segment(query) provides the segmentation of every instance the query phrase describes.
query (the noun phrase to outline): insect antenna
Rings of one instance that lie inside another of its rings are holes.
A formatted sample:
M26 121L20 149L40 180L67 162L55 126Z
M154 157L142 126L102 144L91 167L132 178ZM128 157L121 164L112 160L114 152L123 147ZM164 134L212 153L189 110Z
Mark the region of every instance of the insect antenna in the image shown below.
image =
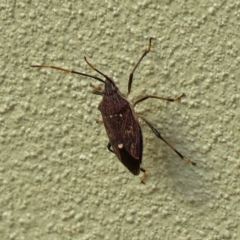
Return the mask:
M62 71L69 73L72 73L80 75L87 77L92 78L103 83L105 83L105 81L100 78L99 77L87 74L73 70L63 68L49 65L31 65L31 67L46 68L50 68Z
M94 67L87 59L85 56L84 59L90 68L91 68L95 71L102 75L103 76L108 80L115 85L115 84L112 79L103 73L99 70Z

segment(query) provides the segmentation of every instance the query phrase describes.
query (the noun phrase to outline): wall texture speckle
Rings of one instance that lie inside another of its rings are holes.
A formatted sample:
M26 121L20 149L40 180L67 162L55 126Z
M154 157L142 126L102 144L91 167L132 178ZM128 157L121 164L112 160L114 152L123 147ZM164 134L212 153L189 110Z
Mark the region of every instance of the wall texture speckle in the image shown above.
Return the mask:
M1 21L0 52L0 239L90 239L173 240L195 240L240 239L240 146L239 102L240 60L240 3L236 1L153 1L92 1L0 1ZM96 74L84 62L84 55L103 72L113 77L122 92L127 93L128 75L146 47L150 36L154 37L152 50L144 60L135 74L130 100L134 102L140 95L149 94L174 97L184 92L187 96L181 102L171 103L158 100L147 100L135 108L140 116L144 116L179 150L198 164L196 168L184 162L162 142L154 136L149 128L143 123L144 145L143 165L149 171L146 185L140 184L140 177L133 176L106 148L108 141L102 124L98 122L100 114L97 108L101 97L93 94L91 84L99 85L95 80L50 69L31 68L30 64L48 64L72 69L91 74Z

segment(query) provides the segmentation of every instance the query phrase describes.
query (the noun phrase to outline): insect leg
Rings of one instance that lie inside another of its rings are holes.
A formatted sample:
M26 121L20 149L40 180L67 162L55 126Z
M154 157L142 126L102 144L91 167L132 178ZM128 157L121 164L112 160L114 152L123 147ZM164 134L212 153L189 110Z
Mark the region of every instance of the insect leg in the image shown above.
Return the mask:
M142 177L141 178L141 183L145 184L145 181L147 177L147 174L145 169L141 167L140 169L143 173Z
M92 92L94 94L103 96L102 95L104 94L103 91L99 91L94 89Z
M113 146L110 144L110 141L107 145L108 150L113 153L115 154L111 147Z
M151 42L153 38L151 36L149 39L149 43L148 47L144 52L133 69L129 76L128 87L128 95L130 94L131 90L132 83L133 79L133 75L135 71L144 57L150 52L151 46L152 45Z
M151 129L155 135L168 145L179 157L189 163L190 163L195 166L196 164L196 163L182 155L181 153L166 140L165 140L154 126L144 118L141 117L144 121Z
M147 95L143 97L142 97L135 102L134 101L133 107L134 107L139 103L147 99L152 98L164 100L172 102L179 101L181 98L186 96L184 93L179 96L175 98L169 98L161 97L153 95Z

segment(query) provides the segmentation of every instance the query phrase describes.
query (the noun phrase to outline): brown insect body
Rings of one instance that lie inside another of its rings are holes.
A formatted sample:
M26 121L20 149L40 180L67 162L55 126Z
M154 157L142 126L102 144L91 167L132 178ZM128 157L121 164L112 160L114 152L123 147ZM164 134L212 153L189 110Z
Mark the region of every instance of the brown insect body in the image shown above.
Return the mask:
M142 132L136 115L133 108L132 108L127 100L121 94L113 80L105 79L105 90L102 92L103 96L98 108L102 115L103 121L109 140L109 141L114 153L116 154L118 158L129 171L135 175L138 175L140 172L140 165L142 161L143 143L142 136Z
M102 100L100 103L98 108L102 115L104 125L109 139L108 150L116 154L118 158L129 171L135 175L138 175L142 170L143 174L142 181L144 184L146 177L146 173L145 169L141 167L143 148L143 140L141 128L138 121L138 118L133 108L139 103L148 99L152 98L164 100L172 102L180 100L186 94L182 94L175 98L169 98L152 95L146 95L139 99L132 105L128 101L120 92L112 79L97 69L84 57L87 64L95 71L105 78L104 80L96 76L59 67L47 65L32 65L32 67L49 68L60 70L65 72L72 73L91 78L105 84L105 88L102 91L97 88L92 93L102 96ZM196 163L187 158L183 155L166 140L161 135L159 131L148 121L142 117L141 118L150 128L156 136L164 142L182 159L196 166ZM134 73L142 60L150 51L152 38L150 38L148 48L145 50L130 74L128 84L128 94L130 94Z

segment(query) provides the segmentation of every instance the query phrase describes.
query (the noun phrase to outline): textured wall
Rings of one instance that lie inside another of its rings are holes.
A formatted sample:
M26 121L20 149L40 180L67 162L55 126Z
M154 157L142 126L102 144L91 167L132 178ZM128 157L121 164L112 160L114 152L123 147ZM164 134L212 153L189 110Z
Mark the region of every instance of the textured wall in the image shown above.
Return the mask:
M240 239L240 200L239 117L240 37L240 4L236 1L141 1L70 1L0 1L1 22L0 47L0 226L0 239L129 239L134 240L161 239L212 239ZM107 151L106 146L108 141L102 124L95 122L101 118L97 108L101 97L92 94L90 83L99 84L94 80L49 69L30 68L30 64L50 64L94 74L84 61L84 56L102 71L114 78L123 93L127 92L128 75L147 45L149 36L155 37L152 49L135 74L130 101L146 93L164 96L176 96L184 92L188 96L180 102L172 103L156 100L148 100L140 104L136 110L150 120L175 147L198 164L196 168L184 162L162 142L154 136L146 125L142 124L145 145L143 161L148 173L146 185L140 184L140 177L135 177L122 166L114 155Z

